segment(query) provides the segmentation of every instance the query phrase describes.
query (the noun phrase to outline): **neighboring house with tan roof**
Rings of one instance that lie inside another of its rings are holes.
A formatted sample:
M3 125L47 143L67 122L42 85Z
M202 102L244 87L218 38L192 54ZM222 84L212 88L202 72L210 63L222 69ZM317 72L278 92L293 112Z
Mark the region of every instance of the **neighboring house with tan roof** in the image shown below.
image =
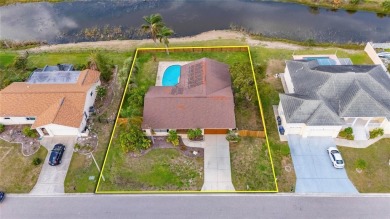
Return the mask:
M31 124L33 129L36 129L41 136L70 135L75 135L80 136L88 134L86 127L86 123L89 116L89 112L96 98L96 88L100 83L100 72L88 69L81 71L54 71L34 72L27 82L15 82L0 91L0 123L6 125L27 124Z
M285 94L280 94L280 100L278 111L285 129L285 134L298 134L304 136L326 136L337 137L342 128L352 127L355 136L355 140L367 140L369 137L369 131L376 128L383 128L386 135L390 133L390 76L378 65L322 65L316 60L311 61L307 60L295 60L293 61L287 61L284 76L287 89Z
M203 58L181 66L180 73L179 83L174 86L156 86L150 87L144 98L144 104L142 128L147 135L151 135L152 130L158 135L166 135L169 130L177 130L184 134L188 129L200 128L206 134L226 134L229 129L235 129L236 127L234 108L234 99L231 84L231 78L228 65L207 58Z

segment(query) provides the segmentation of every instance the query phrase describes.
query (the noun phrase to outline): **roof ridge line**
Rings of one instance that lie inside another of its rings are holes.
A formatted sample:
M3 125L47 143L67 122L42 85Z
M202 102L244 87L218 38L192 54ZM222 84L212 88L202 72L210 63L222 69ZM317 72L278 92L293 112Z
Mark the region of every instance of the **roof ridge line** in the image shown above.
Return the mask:
M65 100L65 97L63 97L60 101L60 103L57 109L56 113L51 122L52 123L53 123L55 119L58 115L59 111L63 104Z
M351 107L351 103L353 103L356 99L358 95L362 95L366 94L370 100L372 100L376 105L384 110L384 111L389 113L389 110L374 98L361 86L359 81L356 81L357 84L359 88L356 95L354 95L354 96L348 105L348 107L343 111L347 111Z

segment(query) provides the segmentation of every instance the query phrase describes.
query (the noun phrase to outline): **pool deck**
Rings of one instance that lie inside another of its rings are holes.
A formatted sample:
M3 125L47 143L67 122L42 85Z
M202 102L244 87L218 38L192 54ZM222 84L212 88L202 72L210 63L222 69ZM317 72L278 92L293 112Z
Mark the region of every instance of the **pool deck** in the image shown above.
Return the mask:
M163 61L159 62L157 74L155 86L162 86L162 81L164 73L167 68L172 65L182 65L180 66L187 64L191 62L192 61Z
M328 57L330 59L334 60L336 63L336 65L341 65L341 64L337 56L338 55L330 54L323 54L319 55L293 55L293 59L296 60L301 60L308 57L312 58L319 57Z

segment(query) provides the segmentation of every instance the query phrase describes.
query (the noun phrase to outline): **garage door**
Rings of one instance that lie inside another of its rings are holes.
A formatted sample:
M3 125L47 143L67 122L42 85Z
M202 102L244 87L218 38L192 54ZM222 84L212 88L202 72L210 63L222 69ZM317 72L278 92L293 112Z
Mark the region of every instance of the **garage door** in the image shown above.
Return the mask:
M204 132L204 134L226 134L228 133L228 129L205 129Z
M307 130L307 136L333 136L334 132L334 129L311 129Z
M77 129L49 129L52 134L57 136L58 135L78 135L78 133Z

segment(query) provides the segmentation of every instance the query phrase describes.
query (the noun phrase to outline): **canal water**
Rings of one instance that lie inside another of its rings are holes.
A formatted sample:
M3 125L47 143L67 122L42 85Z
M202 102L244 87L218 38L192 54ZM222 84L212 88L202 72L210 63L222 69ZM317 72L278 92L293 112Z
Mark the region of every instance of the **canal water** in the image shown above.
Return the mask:
M252 32L262 34L266 36L277 37L303 41L310 39L321 42L363 42L370 41L381 42L390 41L390 17L370 12L321 9L297 4L268 1L218 0L199 1L195 0L144 0L94 1L78 1L55 3L37 3L17 4L0 7L0 39L27 40L39 40L51 43L57 43L117 39L136 39L144 37L140 35L138 29L143 22L142 17L154 13L160 13L168 26L174 29L176 36L188 36L211 30L229 29L232 25L242 27Z

